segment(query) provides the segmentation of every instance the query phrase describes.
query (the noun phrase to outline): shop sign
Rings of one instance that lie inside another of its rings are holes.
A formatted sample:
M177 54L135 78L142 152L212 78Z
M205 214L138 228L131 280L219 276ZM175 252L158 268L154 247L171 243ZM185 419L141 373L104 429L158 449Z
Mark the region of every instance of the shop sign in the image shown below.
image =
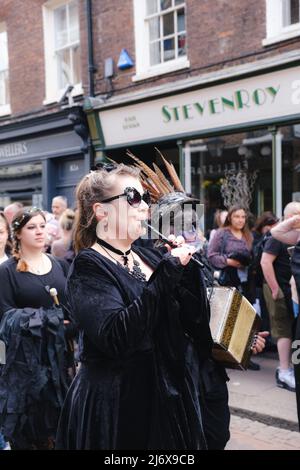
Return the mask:
M201 166L196 166L196 167L192 165L191 170L191 175L223 175L227 171L232 171L236 172L242 170L249 170L249 165L247 160L243 160L243 161L212 164L206 164Z
M210 87L150 101L99 112L101 124L104 135L106 146L126 144L148 140L155 140L159 138L195 134L212 129L223 129L230 126L250 123L294 115L300 112L300 67L292 68L225 84Z
M24 140L23 142L11 143L5 145L1 145L0 148L0 158L6 158L15 157L23 155L25 155L28 153L28 149L27 144Z
M19 141L0 145L0 162L10 163L12 159L15 161L20 161L24 159L23 157L27 157L27 159L33 159L37 158L41 159L53 156L56 153L62 154L66 151L68 152L73 151L77 153L81 153L81 148L82 142L79 136L73 131L66 132L29 139L25 141Z

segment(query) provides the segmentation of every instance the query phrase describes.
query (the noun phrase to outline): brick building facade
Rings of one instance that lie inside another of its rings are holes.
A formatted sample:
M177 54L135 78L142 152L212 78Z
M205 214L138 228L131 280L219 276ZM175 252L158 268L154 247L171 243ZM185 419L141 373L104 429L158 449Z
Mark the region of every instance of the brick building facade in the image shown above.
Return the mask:
M273 208L279 215L283 204L298 197L300 159L299 138L300 109L297 79L300 54L299 40L300 34L299 2L292 0L185 0L104 0L100 1L38 0L0 0L0 31L6 31L9 63L9 114L0 113L0 195L3 201L22 197L21 173L9 175L13 161L16 169L25 162L35 168L23 170L36 175L23 177L35 182L28 189L28 195L43 193L43 206L47 208L52 194L64 193L71 199L74 184L89 166L93 158L100 159L107 155L119 160L126 160L125 151L127 147L148 162L158 159L153 148L156 144L176 166L189 192L195 193L206 203L208 228L215 209L223 204L220 192L220 184L226 170L246 169L251 173L258 170L252 206L253 213ZM134 65L118 68L119 56L125 48ZM60 88L56 82L58 74L53 71L61 59L66 71L68 83L62 73ZM77 78L74 88L65 101L58 102L71 78ZM69 47L73 70L69 64L62 50ZM15 150L21 142L29 150L21 155ZM86 143L85 112L87 118L91 140ZM89 25L89 7L91 12L92 42ZM54 26L56 37L50 34ZM77 43L76 27L80 38Z

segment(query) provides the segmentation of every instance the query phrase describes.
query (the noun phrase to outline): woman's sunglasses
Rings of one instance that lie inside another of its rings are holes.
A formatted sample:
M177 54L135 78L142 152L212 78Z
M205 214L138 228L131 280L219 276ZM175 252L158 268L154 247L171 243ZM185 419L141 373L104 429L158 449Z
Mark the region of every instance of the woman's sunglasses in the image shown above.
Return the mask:
M99 201L105 203L110 202L120 197L126 196L128 204L136 208L141 204L142 200L149 206L150 206L151 202L151 198L150 194L147 190L141 195L138 190L132 187L128 187L124 189L124 193L118 195L101 201Z

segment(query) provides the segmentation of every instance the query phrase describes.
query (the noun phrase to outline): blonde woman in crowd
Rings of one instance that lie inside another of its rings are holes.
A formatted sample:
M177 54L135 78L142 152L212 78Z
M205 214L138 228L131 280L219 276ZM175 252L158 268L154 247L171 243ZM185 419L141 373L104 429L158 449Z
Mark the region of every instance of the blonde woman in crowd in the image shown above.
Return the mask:
M51 254L60 258L64 258L67 256L71 246L72 246L73 230L74 223L75 219L75 212L70 209L66 209L62 214L59 220L59 224L60 228L61 238L53 241L51 248Z

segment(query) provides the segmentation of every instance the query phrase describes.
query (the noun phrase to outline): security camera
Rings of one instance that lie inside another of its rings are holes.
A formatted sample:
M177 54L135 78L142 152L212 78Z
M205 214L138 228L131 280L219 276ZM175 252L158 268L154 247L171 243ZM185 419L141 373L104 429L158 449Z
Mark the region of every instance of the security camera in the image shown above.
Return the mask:
M64 91L61 97L58 102L58 104L61 104L68 98L69 103L70 107L73 103L73 99L71 95L71 93L75 86L68 84L64 90Z

